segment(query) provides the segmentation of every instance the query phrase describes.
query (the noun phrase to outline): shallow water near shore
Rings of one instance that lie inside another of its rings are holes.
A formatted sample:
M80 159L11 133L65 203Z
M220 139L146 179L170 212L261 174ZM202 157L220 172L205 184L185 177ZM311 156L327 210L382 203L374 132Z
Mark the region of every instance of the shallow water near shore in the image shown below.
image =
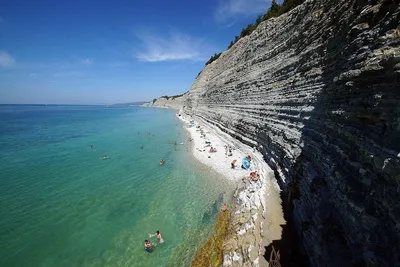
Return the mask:
M129 107L73 106L6 106L0 106L0 202L0 266L189 266L196 250L213 230L215 213L220 204L219 195L224 192L223 201L228 201L234 186L208 168L195 162L187 150L191 144L186 141L187 137L180 123L175 117L175 111L149 108ZM150 254L144 252L143 241L158 229L162 232L165 243L156 245ZM166 165L159 166L160 159L165 159ZM105 154L109 158L103 160Z

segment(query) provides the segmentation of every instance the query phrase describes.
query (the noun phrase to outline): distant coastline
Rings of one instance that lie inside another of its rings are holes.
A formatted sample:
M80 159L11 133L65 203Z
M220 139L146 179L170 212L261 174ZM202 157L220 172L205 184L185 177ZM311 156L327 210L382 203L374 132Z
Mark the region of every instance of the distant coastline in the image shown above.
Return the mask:
M110 104L42 104L29 104L31 103L18 104L0 103L0 106L140 106L148 102L144 101L141 101L137 102L120 103Z
M147 102L145 101L140 101L138 102L134 102L122 103L118 103L110 105L108 106L140 106L144 104L145 103Z

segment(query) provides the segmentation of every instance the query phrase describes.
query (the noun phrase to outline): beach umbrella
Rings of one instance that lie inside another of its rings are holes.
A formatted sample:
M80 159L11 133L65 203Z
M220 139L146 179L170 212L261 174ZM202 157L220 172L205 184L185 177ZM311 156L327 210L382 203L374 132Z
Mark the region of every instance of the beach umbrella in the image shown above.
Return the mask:
M244 158L242 161L242 166L246 169L248 169L250 166L250 161L249 163L248 159Z

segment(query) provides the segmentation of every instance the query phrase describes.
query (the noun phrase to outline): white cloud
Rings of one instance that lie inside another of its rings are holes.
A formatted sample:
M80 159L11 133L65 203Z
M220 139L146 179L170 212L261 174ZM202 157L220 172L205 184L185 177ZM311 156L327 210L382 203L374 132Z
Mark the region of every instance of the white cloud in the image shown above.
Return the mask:
M81 59L80 62L84 65L88 66L94 63L93 62L91 59L85 58L87 59Z
M7 67L11 67L15 65L15 59L10 55L6 52L4 51L0 51L0 67L7 68Z
M153 62L166 61L176 61L181 60L200 61L204 60L210 53L207 48L203 40L193 38L176 33L171 33L167 38L163 37L156 37L148 35L139 36L145 47L144 51L136 53L136 58L141 61Z
M220 0L217 8L214 14L215 19L219 22L225 23L229 25L229 26L233 25L236 20L241 17L245 17L252 16L260 14L265 14L270 6L271 0Z

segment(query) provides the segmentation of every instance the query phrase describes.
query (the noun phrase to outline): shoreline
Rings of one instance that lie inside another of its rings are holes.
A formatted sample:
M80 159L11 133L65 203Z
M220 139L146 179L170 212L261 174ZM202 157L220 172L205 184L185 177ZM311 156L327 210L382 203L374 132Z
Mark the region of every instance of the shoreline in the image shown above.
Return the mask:
M275 178L273 171L263 159L262 153L242 143L201 119L188 116L179 110L176 117L182 121L191 141L192 145L189 151L196 160L220 174L221 178L237 184L237 188L233 198L234 206L230 207L231 215L230 227L231 231L223 245L223 266L242 266L250 261L255 266L267 266L268 264L265 258L266 246L271 244L273 240L281 239L282 233L282 227L285 223L279 186ZM245 170L241 168L242 159L249 155L252 159L249 169ZM259 180L255 182L250 180L249 174L256 170L260 176ZM225 149L225 145L233 147L232 156L228 156ZM235 169L230 168L232 160L237 160ZM216 152L209 153L210 146L216 148ZM189 124L193 119L194 125Z

